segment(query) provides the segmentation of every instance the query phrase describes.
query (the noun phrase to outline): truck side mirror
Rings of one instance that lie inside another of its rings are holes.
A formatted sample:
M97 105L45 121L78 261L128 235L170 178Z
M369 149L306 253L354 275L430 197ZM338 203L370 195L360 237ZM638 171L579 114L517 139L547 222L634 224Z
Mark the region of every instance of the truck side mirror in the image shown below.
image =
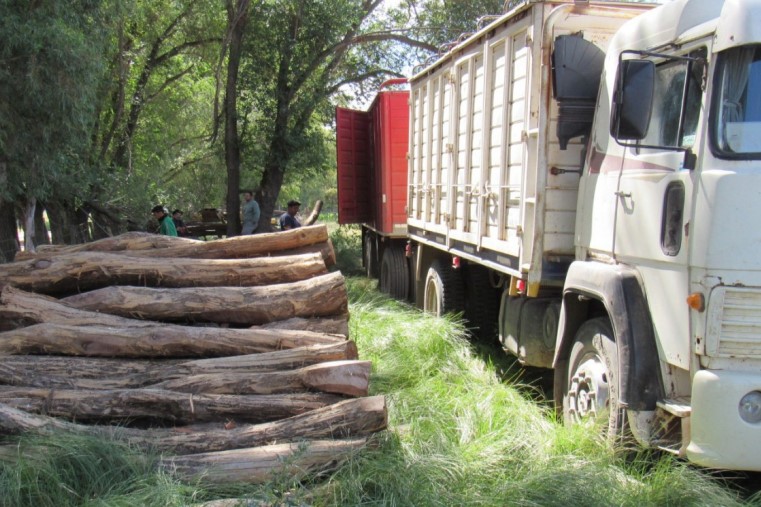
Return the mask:
M654 91L655 79L655 66L653 62L648 60L621 60L619 66L612 106L611 127L611 135L618 141L640 140L646 137L650 121Z

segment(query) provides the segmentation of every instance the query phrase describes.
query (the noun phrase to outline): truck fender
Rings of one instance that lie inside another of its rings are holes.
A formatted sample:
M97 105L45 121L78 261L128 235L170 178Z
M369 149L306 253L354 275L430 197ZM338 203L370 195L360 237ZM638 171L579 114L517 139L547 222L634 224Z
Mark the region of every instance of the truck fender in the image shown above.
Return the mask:
M576 261L571 264L565 281L553 365L555 372L555 398L562 395L564 376L556 373L564 371L575 335L582 323L596 315L592 313L595 307L606 312L611 322L618 351L620 392L620 402L630 410L641 411L655 410L657 401L663 394L660 364L652 321L643 289L637 272L629 266L605 264L591 261Z

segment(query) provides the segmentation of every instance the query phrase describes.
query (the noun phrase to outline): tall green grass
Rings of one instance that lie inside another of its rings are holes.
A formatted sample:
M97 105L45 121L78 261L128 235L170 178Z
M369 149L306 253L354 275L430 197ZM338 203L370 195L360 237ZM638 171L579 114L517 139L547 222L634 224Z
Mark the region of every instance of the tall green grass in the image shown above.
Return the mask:
M673 458L644 453L634 459L626 459L609 446L594 427L567 427L557 421L548 403L537 403L532 390L507 366L474 349L460 320L433 317L379 295L375 283L363 278L348 278L351 338L357 342L361 358L372 360L371 393L386 395L389 412L388 430L375 435L369 446L336 471L305 483L278 477L267 485L211 488L201 484L184 484L156 468L157 456L141 453L122 443L63 435L6 439L0 450L0 506L167 506L196 505L215 498L242 498L242 505L439 506L706 506L761 505L761 496L741 500L738 492L716 477ZM334 244L355 253L346 257L353 263L345 273L358 271L358 229L338 228L331 234Z
M601 505L740 505L738 495L708 474L670 458L644 454L636 460L624 460L599 435L599 427L567 427L556 421L548 406L534 403L524 390L501 381L495 367L474 354L463 325L453 319L423 315L405 305L381 298L366 280L349 280L351 299L351 334L358 344L361 356L373 362L372 390L386 395L389 405L389 431L377 437L378 449L371 449L339 471L317 495L320 504L361 505L508 505L535 506Z

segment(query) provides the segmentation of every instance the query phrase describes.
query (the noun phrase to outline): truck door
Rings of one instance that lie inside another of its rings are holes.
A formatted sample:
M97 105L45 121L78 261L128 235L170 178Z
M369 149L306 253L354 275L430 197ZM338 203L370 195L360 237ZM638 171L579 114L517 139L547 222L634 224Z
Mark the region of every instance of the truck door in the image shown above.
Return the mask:
M373 187L371 162L372 164L370 141L370 115L366 112L337 107L336 112L338 193L339 215L339 224L348 224L370 222L373 206L373 195L371 191Z
M695 172L690 166L688 154L697 146L699 122L703 105L703 85L704 59L695 61L681 59L660 61L656 66L653 105L646 137L638 142L638 147L625 147L616 194L617 203L614 239L614 256L618 262L636 266L642 277L652 317L658 334L662 335L658 341L667 362L683 368L689 368L689 336L679 336L689 326L687 305L689 252L686 237L689 232L692 191Z

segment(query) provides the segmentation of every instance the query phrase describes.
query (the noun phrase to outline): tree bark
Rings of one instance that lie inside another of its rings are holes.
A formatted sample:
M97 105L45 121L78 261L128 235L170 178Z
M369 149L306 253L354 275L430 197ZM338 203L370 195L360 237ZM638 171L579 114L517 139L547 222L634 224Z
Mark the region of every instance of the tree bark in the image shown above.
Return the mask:
M141 320L74 308L51 297L23 291L7 285L0 288L0 332L41 323L81 326L99 325L122 328L163 326L170 332L179 332L173 330L175 324L159 324L154 321ZM283 320L269 322L258 327L262 329L306 331L348 337L348 314L344 313L336 316L310 318L294 317ZM217 328L216 332L224 334L225 328ZM186 331L188 326L180 326L181 330Z
M326 273L327 269L321 255L311 254L267 258L223 260L189 259L158 260L154 261L112 253L80 252L75 254L47 257L40 256L30 260L0 265L0 276L5 282L26 290L51 294L64 294L113 285L142 285L172 287L255 286L297 281Z
M286 283L261 287L203 287L172 289L133 287L109 287L62 299L66 304L80 309L160 321L187 321L227 323L243 325L254 325L296 317L305 318L344 315L348 313L348 298L343 276L338 271L298 282Z
M38 324L0 333L0 354L51 354L83 356L133 358L190 357L210 357L260 353L297 347L342 342L344 337L308 332L276 330L242 329L184 328L180 326L169 328L163 326L130 328L125 329L99 326L75 326L52 324Z
M92 242L74 245L57 244L45 245L38 247L38 255L58 255L89 251L94 252L116 252L128 250L132 251L161 249L184 244L201 244L203 241L186 238L168 236L136 231L97 240Z
M74 245L48 245L38 248L38 255L58 255L79 252L124 252L132 255L167 258L176 258L181 257L205 259L227 259L266 256L319 244L322 249L322 244L330 241L326 225L316 225L281 232L221 239L207 242L188 238L173 237L143 232L130 232L84 244ZM17 256L16 260L25 260L21 257ZM312 247L311 252L318 251Z
M376 396L342 401L299 415L277 421L254 425L242 424L227 428L220 424L200 424L178 428L153 428L148 430L115 426L86 426L42 415L31 414L0 403L0 434L16 434L24 432L43 434L59 431L119 439L141 448L180 454L221 451L231 449L264 445L270 442L297 441L305 439L330 438L343 438L369 435L387 427L387 411L384 396Z
M358 352L354 342L345 341L334 344L318 345L249 355L185 361L172 359L158 361L115 359L91 357L13 356L0 357L0 382L12 385L29 385L39 387L75 387L79 384L86 388L97 388L98 382L102 382L101 388L117 388L140 387L165 381L194 375L238 373L253 374L298 369L319 363L358 359Z
M348 337L349 332L348 325L348 314L345 313L340 315L330 317L312 318L307 318L295 317L283 320L269 322L259 326L264 329L289 329L310 331L331 334L340 335Z
M227 419L258 423L287 418L338 402L343 399L336 395L321 393L309 393L266 395L220 395L190 394L158 389L84 390L71 390L0 386L0 402L17 409L33 413L50 415L79 421L124 422L137 419L185 424L196 422L223 421Z
M352 396L365 396L368 392L371 363L367 361L336 361L316 364L295 370L260 373L213 373L185 376L150 385L151 388L191 393L252 395L257 394L278 394L300 392L307 390Z
M44 216L45 207L43 205L39 200L35 209L34 220L34 228L35 232L34 241L37 249L44 245L48 245L50 243L50 239L48 235L48 230L45 223Z
M160 389L197 394L218 394L257 395L286 394L309 391L317 391L348 396L364 396L368 393L370 362L350 360L326 362L293 370L269 372L224 372L182 375L178 375L171 364L156 364L149 370L137 371L128 364L96 363L94 359L72 359L67 363L59 362L57 371L48 371L36 364L38 357L23 356L24 361L13 361L13 357L1 358L0 363L0 383L20 387L56 389L110 390L143 388ZM69 371L60 372L60 364L70 364ZM116 367L122 374L106 370L110 366Z
M245 0L228 1L228 37L229 43L227 65L227 75L224 101L225 133L224 137L225 159L227 174L227 237L239 235L241 230L240 215L240 140L238 131L237 93L238 75L243 47L243 41L250 9L250 0Z
M15 256L20 249L15 211L13 203L0 199L0 263L8 263L13 261ZM4 163L0 162L3 167L5 167Z
M288 476L293 481L318 473L335 469L344 461L364 447L366 443L366 438L346 440L319 440L297 443L278 444L259 447L163 458L160 467L190 481L217 484L228 484L239 483L262 484L276 477Z

